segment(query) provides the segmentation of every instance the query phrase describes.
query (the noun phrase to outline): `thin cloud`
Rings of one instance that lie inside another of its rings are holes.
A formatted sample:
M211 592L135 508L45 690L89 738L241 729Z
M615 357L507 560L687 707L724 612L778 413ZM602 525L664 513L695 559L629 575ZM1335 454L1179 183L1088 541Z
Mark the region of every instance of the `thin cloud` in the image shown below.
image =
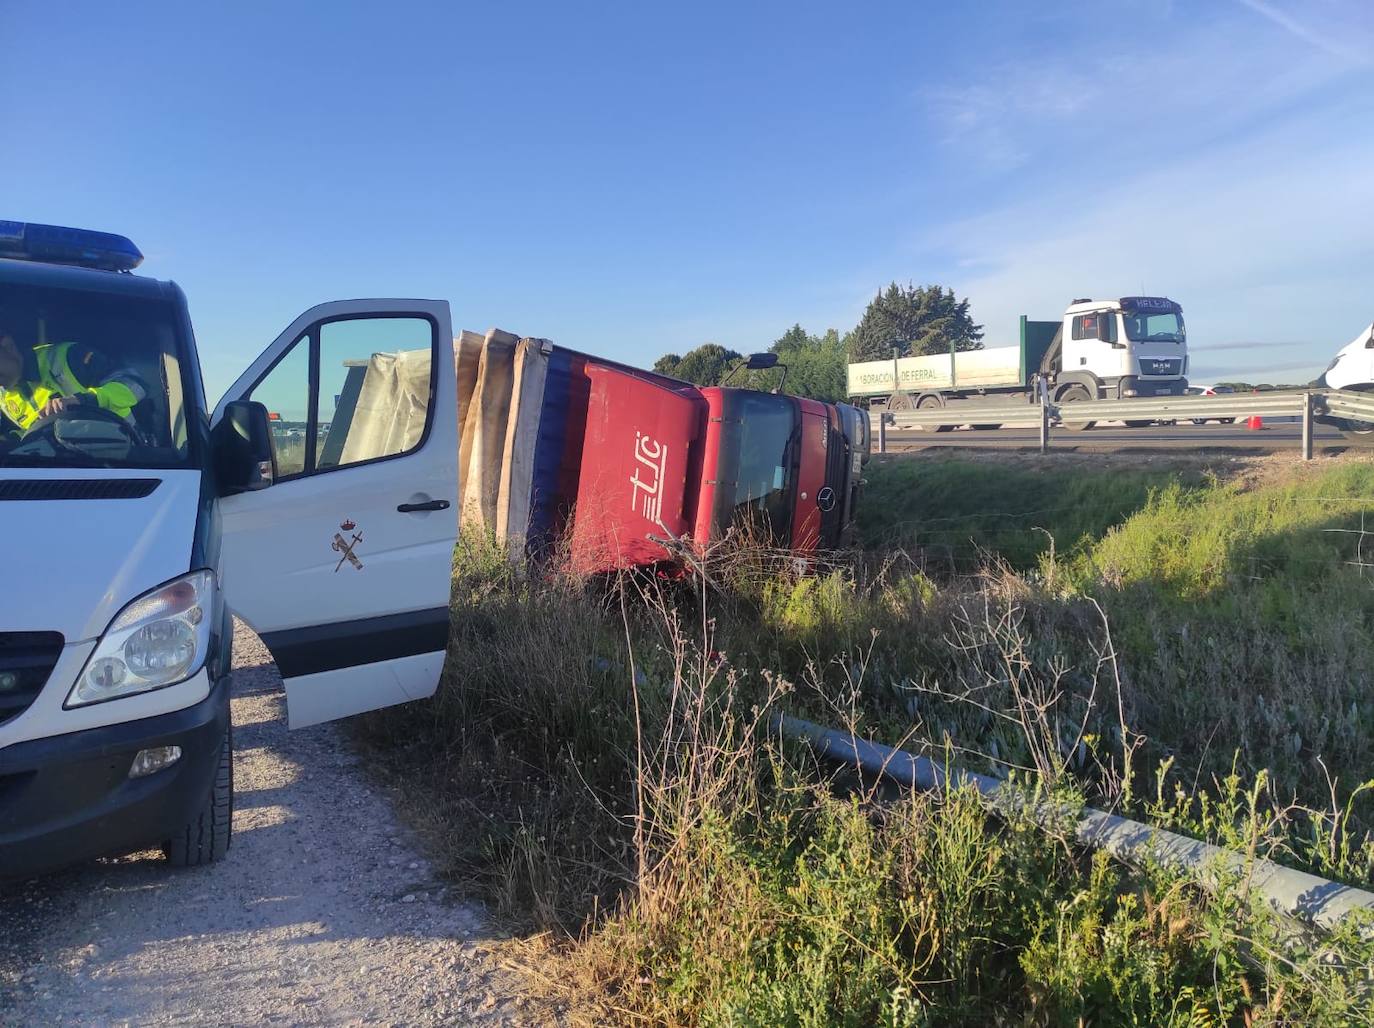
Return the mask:
M1192 347L1193 353L1204 353L1214 351L1243 350L1250 350L1260 348L1293 348L1312 345L1308 342L1278 341L1232 341Z
M1267 0L1237 0L1241 5L1256 13L1295 37L1316 47L1333 56L1362 63L1368 63L1368 58L1361 52L1350 47L1341 45L1334 39L1309 27Z

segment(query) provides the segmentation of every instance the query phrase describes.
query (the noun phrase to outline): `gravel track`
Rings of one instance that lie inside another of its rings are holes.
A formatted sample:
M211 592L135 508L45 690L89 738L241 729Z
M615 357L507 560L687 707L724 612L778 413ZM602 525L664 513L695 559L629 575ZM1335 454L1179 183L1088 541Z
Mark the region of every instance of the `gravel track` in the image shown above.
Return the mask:
M224 862L183 872L168 868L154 852L101 861L22 884L0 887L0 1024L539 1024L560 1020L556 1013L526 996L517 973L502 967L502 940L491 930L481 909L450 893L433 875L417 843L398 821L388 798L366 776L338 729L326 724L288 734L279 675L260 639L241 627L236 631L232 702L235 737L236 810L232 845Z

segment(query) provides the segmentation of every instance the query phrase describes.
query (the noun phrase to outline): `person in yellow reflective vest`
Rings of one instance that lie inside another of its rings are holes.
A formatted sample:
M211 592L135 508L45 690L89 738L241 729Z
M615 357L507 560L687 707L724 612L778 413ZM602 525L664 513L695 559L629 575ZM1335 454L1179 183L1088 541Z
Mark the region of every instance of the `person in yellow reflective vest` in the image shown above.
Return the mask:
M112 413L133 426L132 410L147 394L143 382L132 369L120 367L100 352L78 343L66 342L39 345L25 352L4 329L0 329L0 414L22 433L42 418L84 406L94 406Z

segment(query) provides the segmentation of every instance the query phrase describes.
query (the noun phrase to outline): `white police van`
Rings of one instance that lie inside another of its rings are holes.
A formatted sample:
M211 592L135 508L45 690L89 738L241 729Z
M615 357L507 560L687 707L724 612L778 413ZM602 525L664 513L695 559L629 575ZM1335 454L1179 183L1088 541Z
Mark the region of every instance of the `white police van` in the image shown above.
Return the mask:
M231 733L228 697L232 613L263 636L285 680L289 724L298 727L433 694L441 671L447 635L451 555L457 532L457 425L450 313L442 300L352 300L323 304L298 317L253 363L212 410L206 403L186 299L177 285L131 274L143 256L124 236L0 221L0 336L27 363L16 390L32 386L38 350L71 342L141 385L139 403L125 416L88 401L20 425L0 417L0 879L25 875L88 858L160 845L172 863L191 866L220 858L229 844L232 804ZM407 356L405 400L357 419L356 369L382 355Z

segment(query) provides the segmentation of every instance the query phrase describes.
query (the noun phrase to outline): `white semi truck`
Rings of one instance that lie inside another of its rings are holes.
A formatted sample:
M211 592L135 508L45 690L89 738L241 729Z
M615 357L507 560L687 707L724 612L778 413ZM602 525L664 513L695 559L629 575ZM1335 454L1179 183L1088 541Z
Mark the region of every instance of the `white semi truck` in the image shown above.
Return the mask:
M893 411L926 410L968 405L974 428L999 427L976 421L978 403L1005 403L1018 397L1037 404L1041 380L1056 405L1096 399L1183 395L1187 389L1188 356L1182 309L1175 301L1162 297L1134 296L1111 300L1075 299L1059 321L1037 321L1021 316L1019 345L904 357L849 364L848 393L853 400L865 401L874 409ZM1066 427L1086 430L1094 422L1065 420ZM1148 425L1148 419L1129 425Z

